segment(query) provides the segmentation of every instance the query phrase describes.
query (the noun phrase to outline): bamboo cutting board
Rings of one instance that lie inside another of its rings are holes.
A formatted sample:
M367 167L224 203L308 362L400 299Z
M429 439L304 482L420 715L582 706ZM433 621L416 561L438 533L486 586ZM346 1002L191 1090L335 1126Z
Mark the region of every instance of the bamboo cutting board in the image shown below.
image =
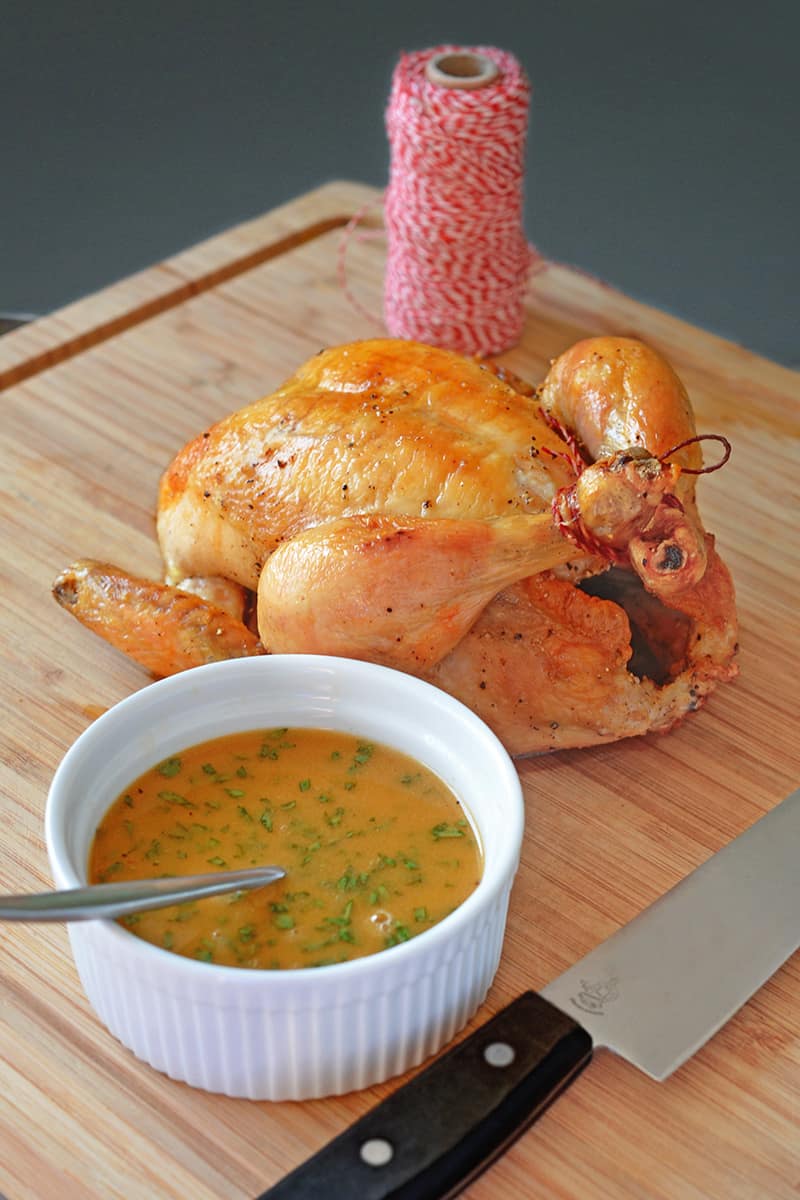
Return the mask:
M346 300L338 272L343 225L376 192L337 182L0 339L0 588L2 656L0 663L0 889L35 891L51 884L43 842L43 810L48 783L63 752L100 711L149 682L144 672L73 622L49 596L55 572L79 555L109 559L133 571L159 576L153 516L158 476L180 446L209 422L271 390L319 347L381 332L367 314L380 312L384 246L378 236L350 238L346 258L347 283L358 307ZM527 804L527 832L500 971L474 1026L526 988L542 986L764 813L800 782L797 493L799 381L795 374L553 263L531 282L524 341L502 360L533 382L542 379L549 359L580 337L605 331L639 335L667 355L689 388L700 431L725 434L734 447L728 467L699 481L700 508L736 581L741 623L740 677L673 733L520 762ZM259 1193L395 1087L398 1081L343 1097L306 1103L257 1103L210 1095L171 1081L138 1062L102 1028L82 995L63 926L5 926L0 931L0 1189L9 1200L244 1200ZM661 1085L607 1054L467 1193L472 1200L532 1196L562 1200L779 1200L797 1196L800 1075L800 962L795 957L697 1056Z

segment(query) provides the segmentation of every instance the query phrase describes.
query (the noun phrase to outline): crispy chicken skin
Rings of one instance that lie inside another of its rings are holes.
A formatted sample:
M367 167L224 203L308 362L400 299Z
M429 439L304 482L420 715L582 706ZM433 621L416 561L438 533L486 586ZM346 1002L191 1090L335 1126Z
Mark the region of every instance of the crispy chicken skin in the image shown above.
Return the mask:
M593 744L670 727L699 705L717 682L735 675L736 614L731 580L697 514L692 473L702 462L697 442L669 453L696 434L689 398L673 370L654 350L632 339L605 337L582 341L556 360L540 390L525 395L489 365L421 344L381 338L328 349L309 360L280 390L216 423L181 450L160 481L157 524L167 583L138 580L105 564L82 560L59 575L56 598L86 624L160 675L215 658L261 652L314 652L374 660L426 678L475 708L515 754ZM247 628L243 614L256 594L258 638Z

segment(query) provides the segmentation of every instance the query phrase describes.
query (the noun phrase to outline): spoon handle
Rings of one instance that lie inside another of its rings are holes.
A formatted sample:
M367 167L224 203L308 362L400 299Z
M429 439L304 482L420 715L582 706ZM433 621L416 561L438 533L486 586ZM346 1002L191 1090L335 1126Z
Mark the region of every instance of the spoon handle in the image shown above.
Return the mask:
M263 886L284 877L285 872L281 867L267 866L249 869L188 876L138 880L115 883L106 883L49 892L0 897L0 920L19 921L64 921L112 918L233 891Z

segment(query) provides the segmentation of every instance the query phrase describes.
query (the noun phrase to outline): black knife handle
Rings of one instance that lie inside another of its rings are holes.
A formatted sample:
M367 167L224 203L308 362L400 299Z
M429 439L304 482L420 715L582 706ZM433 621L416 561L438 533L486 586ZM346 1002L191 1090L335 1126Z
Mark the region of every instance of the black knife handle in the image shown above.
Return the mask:
M592 1040L582 1027L537 994L527 991L475 1032L439 1058L261 1196L257 1200L390 1200L438 1200L455 1195L474 1177L489 1165L543 1110L592 1058Z

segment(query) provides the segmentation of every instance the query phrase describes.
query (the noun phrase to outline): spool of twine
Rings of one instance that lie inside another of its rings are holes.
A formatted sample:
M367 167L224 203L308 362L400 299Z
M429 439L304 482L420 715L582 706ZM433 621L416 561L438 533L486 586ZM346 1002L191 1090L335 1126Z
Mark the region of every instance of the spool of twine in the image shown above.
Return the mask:
M535 255L523 232L524 160L531 86L514 55L491 47L443 46L402 56L395 69L385 120L391 153L389 182L384 200L384 217L388 246L384 291L385 324L392 335L436 344L470 354L497 354L519 341L524 321L524 292Z

